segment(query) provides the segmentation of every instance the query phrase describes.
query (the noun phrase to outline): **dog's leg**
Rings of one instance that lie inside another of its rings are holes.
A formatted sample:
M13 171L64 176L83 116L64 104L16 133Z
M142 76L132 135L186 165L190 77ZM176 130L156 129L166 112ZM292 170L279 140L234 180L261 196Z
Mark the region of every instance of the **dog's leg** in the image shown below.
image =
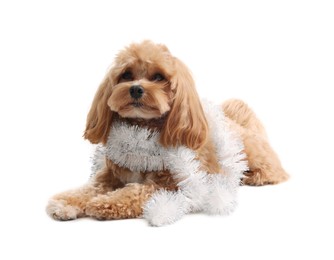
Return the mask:
M142 215L143 211L143 207L145 203L156 190L156 186L151 184L146 184L132 183L127 185L123 188L103 194L97 196L91 199L87 206L85 211L86 215L94 218L102 220L119 219L136 218Z
M264 128L262 124L253 111L241 100L228 100L223 105L224 114L233 121L237 125L233 126L239 133L243 139L249 167L249 171L245 174L246 178L243 179L243 183L249 185L254 185L256 186L268 184L276 184L288 179L288 175L284 170L278 157L270 145Z
M246 177L243 179L243 183L247 185L257 186L269 184L277 184L284 181L288 179L288 175L282 167L279 159L277 155L271 147L267 140L261 136L251 133L245 132L243 135L243 139L245 147L245 151L249 165L249 171L245 173Z
M94 197L100 194L104 194L113 190L113 188L115 185L115 181L107 168L105 168L92 177L88 184L76 189L71 190L58 194L54 196L50 199L46 209L48 215L57 220L70 220L86 216L85 211L87 202L91 200Z

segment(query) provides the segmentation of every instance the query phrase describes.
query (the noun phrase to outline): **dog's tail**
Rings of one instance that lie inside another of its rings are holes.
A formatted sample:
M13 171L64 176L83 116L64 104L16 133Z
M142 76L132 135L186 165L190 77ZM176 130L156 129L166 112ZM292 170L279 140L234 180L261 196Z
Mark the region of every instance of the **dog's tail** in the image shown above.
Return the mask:
M260 134L265 137L267 137L266 132L262 124L253 111L246 103L241 100L235 99L232 99L225 101L222 106L224 112L227 117L234 121L239 125L247 129L255 132Z

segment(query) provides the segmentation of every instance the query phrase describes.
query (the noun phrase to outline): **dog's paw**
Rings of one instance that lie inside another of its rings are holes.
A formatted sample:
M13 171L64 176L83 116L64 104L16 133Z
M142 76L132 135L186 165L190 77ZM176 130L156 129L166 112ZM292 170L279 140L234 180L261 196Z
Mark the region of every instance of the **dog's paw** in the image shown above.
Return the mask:
M153 194L149 201L144 205L143 213L143 217L148 221L150 225L155 226L161 226L173 223L180 219L184 215L190 210L190 206L185 197L181 192L173 192L164 190L160 190Z
M47 214L54 219L64 221L76 219L79 215L81 210L77 207L70 205L65 201L67 200L61 200L51 199L48 204L46 210Z
M271 171L260 169L255 169L257 170L248 171L243 175L245 175L243 179L242 180L243 185L256 186L271 185L278 184L285 181L289 179L289 175L282 169L276 169Z

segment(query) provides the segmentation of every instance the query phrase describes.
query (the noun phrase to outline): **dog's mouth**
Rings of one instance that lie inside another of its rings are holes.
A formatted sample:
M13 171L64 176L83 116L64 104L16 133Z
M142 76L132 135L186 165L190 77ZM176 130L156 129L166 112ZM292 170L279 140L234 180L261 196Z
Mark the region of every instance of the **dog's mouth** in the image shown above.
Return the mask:
M136 108L140 108L144 110L159 110L156 107L152 106L136 101L130 103L127 105L131 105L129 106Z
M118 113L122 118L141 118L147 120L147 119L160 118L166 113L169 109L164 110L166 111L161 111L161 110L158 106L154 106L154 104L148 104L147 102L136 100L131 100L131 101L113 110L114 111Z
M138 108L140 108L144 106L144 104L137 101L130 103L131 106Z

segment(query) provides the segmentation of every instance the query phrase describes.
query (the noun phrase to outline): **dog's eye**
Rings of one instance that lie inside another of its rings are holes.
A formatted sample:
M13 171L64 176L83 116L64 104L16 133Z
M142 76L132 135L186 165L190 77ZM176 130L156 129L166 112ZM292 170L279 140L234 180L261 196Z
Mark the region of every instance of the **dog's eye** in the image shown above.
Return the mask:
M131 72L129 71L125 72L124 72L121 77L121 79L126 80L132 80L133 78L133 76Z
M152 80L153 81L163 81L165 79L163 75L159 73L157 73L153 75Z

